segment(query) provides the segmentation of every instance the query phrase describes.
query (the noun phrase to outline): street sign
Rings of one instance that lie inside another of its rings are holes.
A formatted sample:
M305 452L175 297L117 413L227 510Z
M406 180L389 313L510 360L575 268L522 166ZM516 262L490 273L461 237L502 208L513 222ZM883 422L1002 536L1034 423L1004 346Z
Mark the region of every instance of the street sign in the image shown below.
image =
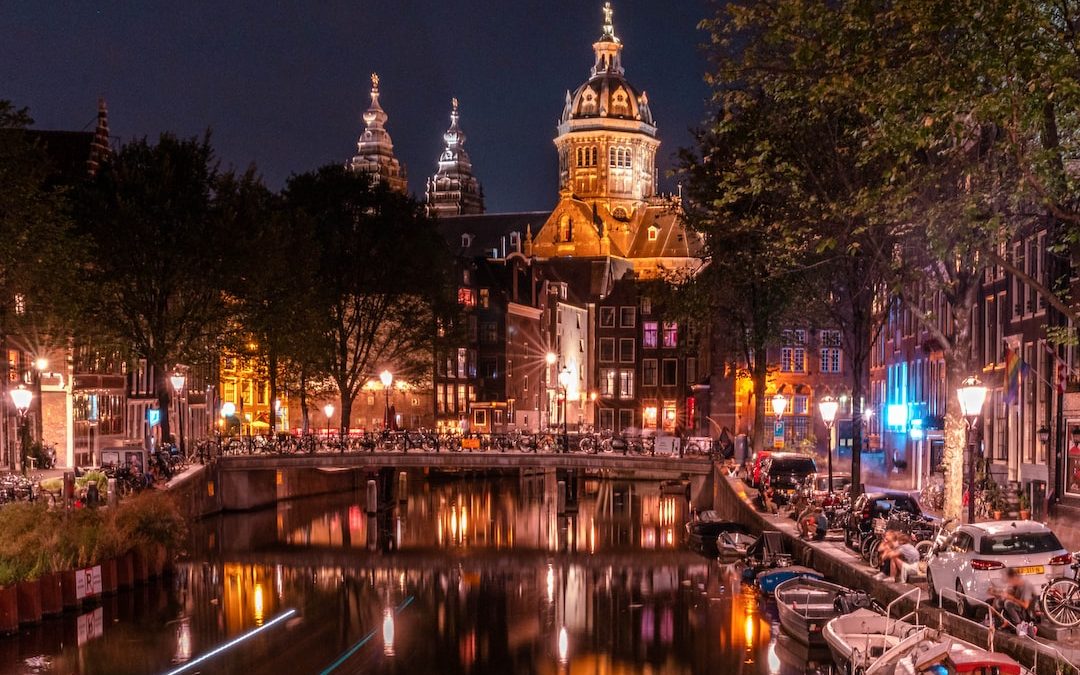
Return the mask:
M785 429L783 420L777 420L774 425L773 447L781 450L784 446Z

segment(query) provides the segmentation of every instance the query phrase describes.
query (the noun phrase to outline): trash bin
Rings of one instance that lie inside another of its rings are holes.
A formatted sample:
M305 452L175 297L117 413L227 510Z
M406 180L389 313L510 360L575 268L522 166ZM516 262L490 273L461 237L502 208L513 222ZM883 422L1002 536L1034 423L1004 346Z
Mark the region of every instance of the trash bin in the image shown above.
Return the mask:
M1028 484L1031 518L1036 521L1044 521L1047 515L1046 510L1047 486L1046 481L1038 480L1032 480Z

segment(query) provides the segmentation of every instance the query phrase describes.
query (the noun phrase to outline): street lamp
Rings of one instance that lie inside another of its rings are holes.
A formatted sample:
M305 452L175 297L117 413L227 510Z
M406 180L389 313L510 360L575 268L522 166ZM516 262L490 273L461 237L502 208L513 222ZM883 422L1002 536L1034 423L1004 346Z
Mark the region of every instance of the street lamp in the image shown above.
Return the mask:
M547 390L550 386L551 378L551 367L556 365L558 358L554 352L550 351L545 354L545 362L547 366L544 375L545 397L548 398L548 422L547 427L550 429L553 425L551 420L552 414L550 396Z
M965 445L969 448L970 456L968 465L967 484L969 492L968 505L968 523L975 523L975 450L971 443L971 432L981 414L983 405L986 399L987 389L976 377L970 376L963 381L957 391L961 411L967 422L965 433Z
M778 392L772 397L771 402L772 410L777 421L781 419L787 407L787 398L782 393Z
M1044 423L1037 431L1037 435L1040 443L1044 448L1048 444L1050 436L1050 431Z
M388 370L383 370L379 377L384 387L385 402L384 419L384 430L388 431L391 427L390 406L389 402L390 390L393 380L393 374Z
M169 379L177 398L178 420L181 456L184 454L184 431L183 412L182 397L186 381L185 375L180 371L176 369Z
M329 403L324 406L323 410L326 417L327 431L327 437L329 441L331 433L331 419L334 413L335 409L334 404Z
M572 374L569 369L563 368L558 375L558 382L562 390L562 419L563 453L569 452L567 421L567 400L569 396L569 386Z
M839 402L834 399L831 395L825 395L819 403L819 410L823 421L827 428L828 432L827 450L828 456L827 462L828 470L828 489L831 496L833 491L833 474L832 451L833 446L832 433L834 423L839 407Z
M18 414L20 427L19 434L20 449L19 456L19 468L25 473L25 456L27 441L28 431L26 427L26 413L30 407L33 396L33 392L21 383L18 387L10 391L10 396Z

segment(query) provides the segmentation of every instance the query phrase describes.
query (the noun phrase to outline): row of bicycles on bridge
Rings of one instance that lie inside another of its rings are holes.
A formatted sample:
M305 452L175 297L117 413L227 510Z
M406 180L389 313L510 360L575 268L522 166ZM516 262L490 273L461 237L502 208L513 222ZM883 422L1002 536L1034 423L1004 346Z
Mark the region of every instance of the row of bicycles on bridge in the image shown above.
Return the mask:
M195 446L195 454L199 457L214 455L301 454L390 451L395 452L487 452L612 454L648 456L657 454L656 441L653 435L625 434L606 432L579 432L573 433L516 431L500 434L465 434L416 429L340 435L291 435L237 437L205 440ZM712 446L704 447L697 442L679 443L675 454L712 455Z

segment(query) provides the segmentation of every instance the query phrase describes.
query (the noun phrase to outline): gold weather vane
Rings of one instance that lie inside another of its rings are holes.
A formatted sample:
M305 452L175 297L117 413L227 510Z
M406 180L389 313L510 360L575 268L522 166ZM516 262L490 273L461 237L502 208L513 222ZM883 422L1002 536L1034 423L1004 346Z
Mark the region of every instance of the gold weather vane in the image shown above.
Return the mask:
M379 83L379 77L377 73L371 73L371 81L373 89L378 89Z
M613 10L610 2L605 2L603 9L605 19L605 26L611 26L613 19Z
M458 100L455 96L452 99L452 109L457 112L458 106Z

